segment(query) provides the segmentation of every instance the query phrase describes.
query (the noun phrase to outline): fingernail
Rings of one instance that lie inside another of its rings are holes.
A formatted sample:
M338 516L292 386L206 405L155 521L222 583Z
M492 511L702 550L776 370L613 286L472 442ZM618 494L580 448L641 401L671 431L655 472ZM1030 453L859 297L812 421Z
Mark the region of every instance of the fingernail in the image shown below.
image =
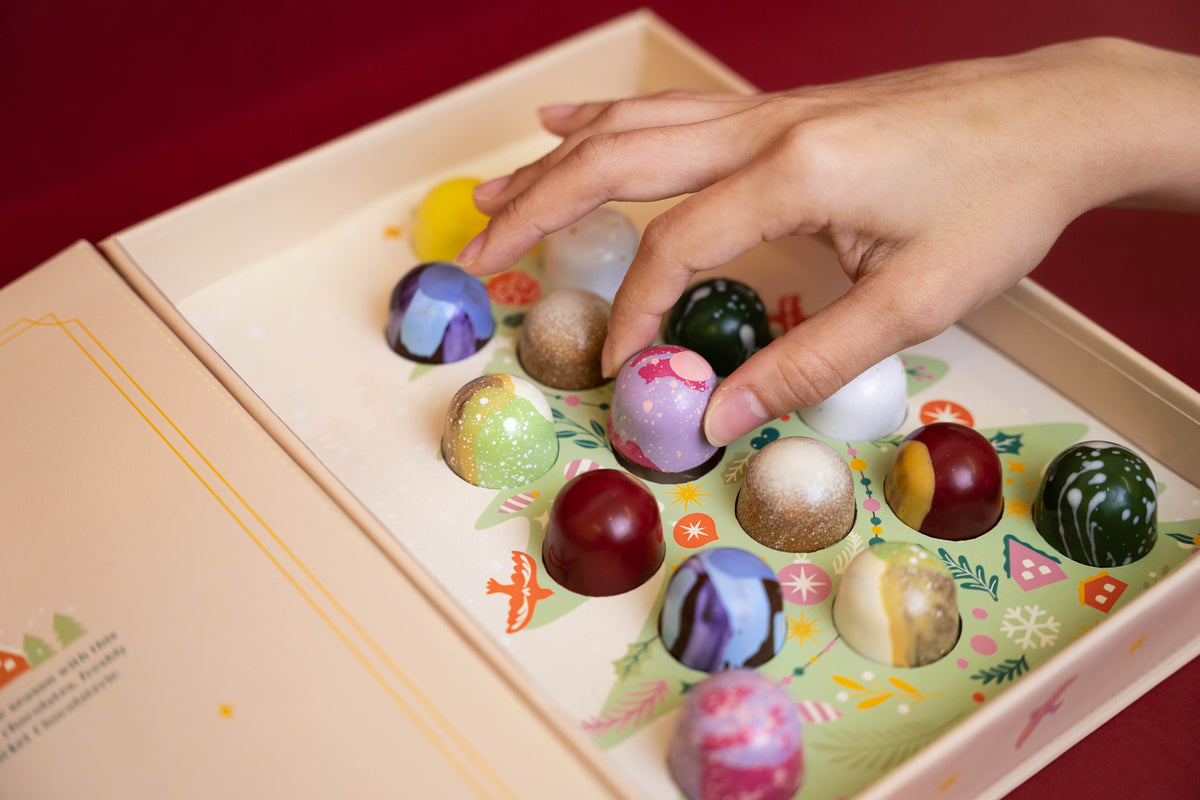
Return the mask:
M747 432L771 419L761 402L750 390L736 390L717 404L708 408L704 421L704 429L706 437L713 446L720 447L728 444Z
M477 200L487 201L501 192L510 181L513 175L509 174L491 179L476 186L473 191L473 197Z
M576 112L581 108L581 104L551 104L538 109L539 116L544 120L555 120L564 118Z
M486 228L470 240L457 255L454 260L457 265L465 269L471 266L478 257L486 239L487 232Z
M611 340L606 338L601 351L601 373L606 378L611 378L615 376L617 370L613 368L612 359L612 349Z

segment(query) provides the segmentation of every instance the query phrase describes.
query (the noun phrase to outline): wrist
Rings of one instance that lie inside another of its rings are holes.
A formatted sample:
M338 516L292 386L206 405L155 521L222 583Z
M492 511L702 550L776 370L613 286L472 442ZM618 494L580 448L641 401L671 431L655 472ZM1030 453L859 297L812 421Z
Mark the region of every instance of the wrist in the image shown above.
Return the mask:
M1084 125L1074 133L1080 137L1079 152L1084 161L1078 165L1083 185L1080 212L1103 205L1200 211L1200 138L1195 131L1200 115L1200 58L1120 39L1104 38L1079 41L1065 46L1074 48L1076 80L1066 90L1085 111L1079 119Z

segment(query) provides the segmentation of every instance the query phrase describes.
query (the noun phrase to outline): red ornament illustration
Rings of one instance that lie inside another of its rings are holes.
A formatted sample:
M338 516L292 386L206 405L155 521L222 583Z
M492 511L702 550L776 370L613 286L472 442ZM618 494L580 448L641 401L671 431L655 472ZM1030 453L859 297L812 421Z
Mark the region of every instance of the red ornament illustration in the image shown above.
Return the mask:
M695 549L719 538L716 531L715 522L711 516L702 512L693 512L684 516L674 525L673 534L675 542L684 548Z
M527 273L517 270L510 270L497 275L488 282L486 286L490 299L499 305L516 307L530 304L541 295L541 285L537 278Z
M973 415L963 406L948 400L935 400L924 403L919 412L920 422L925 425L937 422L954 422L970 427L974 425Z

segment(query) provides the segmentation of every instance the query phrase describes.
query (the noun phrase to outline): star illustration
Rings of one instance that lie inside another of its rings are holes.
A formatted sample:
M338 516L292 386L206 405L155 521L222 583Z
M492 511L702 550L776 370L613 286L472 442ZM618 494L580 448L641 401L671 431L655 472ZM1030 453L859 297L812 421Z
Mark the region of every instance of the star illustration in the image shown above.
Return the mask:
M1001 454L1016 454L1020 452L1023 446L1022 438L1024 434L1008 434L998 430L993 436L989 438L997 452Z
M698 507L703 505L699 498L702 497L708 497L709 495L700 491L702 484L687 483L678 485L673 489L667 491L674 496L671 505L682 504L685 510L689 509L692 503L695 503Z
M1143 634L1131 644L1126 655L1131 656L1145 644L1147 635Z
M781 582L782 587L786 590L789 596L800 595L800 603L807 604L809 600L809 593L816 594L821 593L821 589L827 585L826 581L821 579L820 574L813 570L801 569L794 571Z
M930 409L928 416L933 420L939 422L962 422L963 418L956 410L948 405L944 405Z
M1097 618L1089 625L1081 624L1078 620L1075 624L1078 629L1079 627L1080 633L1071 635L1068 638L1072 640L1077 640L1087 633L1095 628L1099 623L1099 619Z
M1015 517L1019 525L1022 519L1028 519L1032 520L1032 505L1029 501L1023 500L1018 496L1005 497L1004 512L1004 518Z
M817 644L817 635L826 632L816 626L820 618L808 619L802 610L799 619L787 616L787 640L798 639L802 648L807 640Z
M708 532L704 530L703 523L699 520L695 520L683 526L681 533L689 542L694 540L708 537Z
M951 774L945 778L938 788L938 794L944 794L958 782L960 775L961 774L956 772Z

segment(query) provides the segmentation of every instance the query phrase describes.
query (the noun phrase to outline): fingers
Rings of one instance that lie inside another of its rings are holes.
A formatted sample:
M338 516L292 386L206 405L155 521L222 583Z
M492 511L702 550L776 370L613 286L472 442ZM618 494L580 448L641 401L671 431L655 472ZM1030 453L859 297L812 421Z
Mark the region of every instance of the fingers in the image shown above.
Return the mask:
M786 168L785 155L776 148L720 181L687 198L658 216L647 226L637 254L612 304L608 337L601 366L606 375L613 375L628 358L653 341L664 316L678 299L695 273L724 265L763 242L793 233L811 233L825 227L825 219L806 203L801 178Z
M603 117L601 124L604 130L610 131L699 121L725 115L757 103L762 96L752 96L730 93L702 93L674 90L612 101L549 105L538 109L539 118L546 130L564 137L575 133Z
M603 101L578 104L557 104L545 106L537 110L539 119L543 127L550 132L565 137L577 131L591 122L613 103L611 101Z
M475 202L484 213L495 214L507 203L534 183L590 137L653 128L702 122L739 112L761 102L761 98L732 94L702 94L682 92L666 92L658 94L606 102L551 105L539 110L540 119L547 130L565 138L560 145L536 161L517 170L504 181L495 183L490 181L476 189Z
M492 217L486 230L455 259L467 271L478 275L491 274L514 264L545 235L565 227L609 200L650 201L696 192L740 169L755 156L772 134L766 125L755 125L736 114L693 124L638 129L619 133L590 135L526 190L518 194Z
M872 365L904 349L932 337L951 325L961 312L954 301L948 302L919 262L924 259L919 253L901 251L882 269L872 271L832 303L750 358L719 386L709 403L704 422L705 434L713 445L723 446L759 426L786 413L821 402Z

